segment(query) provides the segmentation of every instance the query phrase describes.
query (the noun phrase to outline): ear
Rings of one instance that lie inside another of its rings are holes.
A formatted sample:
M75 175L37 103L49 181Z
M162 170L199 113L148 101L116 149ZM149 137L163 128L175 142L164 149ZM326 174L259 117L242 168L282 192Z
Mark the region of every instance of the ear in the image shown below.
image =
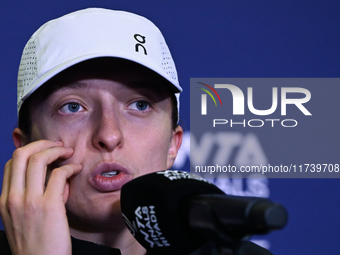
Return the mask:
M168 153L167 164L167 169L171 168L176 158L178 152L181 146L183 137L183 131L182 127L178 126L173 132L172 136Z
M21 129L17 128L13 131L12 135L15 147L18 148L23 146L27 144L28 144L28 140L26 135L25 135Z

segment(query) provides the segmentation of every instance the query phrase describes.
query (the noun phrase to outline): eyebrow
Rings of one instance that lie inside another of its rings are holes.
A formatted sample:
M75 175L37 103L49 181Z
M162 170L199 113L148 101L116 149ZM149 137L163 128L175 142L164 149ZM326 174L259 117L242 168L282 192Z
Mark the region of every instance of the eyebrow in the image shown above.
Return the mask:
M160 86L166 86L166 84L159 84L159 86L158 86L155 84L153 84L145 82L130 82L126 85L129 87L139 89L146 89L153 92L157 93L161 95L164 95L164 92L165 90L160 89Z
M49 85L47 90L45 90L45 96L47 97L58 91L69 89L85 88L89 86L85 83L81 82L64 82L60 81L62 82L56 82Z
M131 87L129 88L136 89L145 89L161 95L164 95L164 90L160 89L160 87L154 84L153 84L146 82L140 82L136 81L138 82L128 82L126 85L122 84L124 86ZM56 88L54 91L60 90L73 89L83 88L87 88L89 87L87 83L76 81L75 82L67 83L61 86ZM166 84L161 84L162 86L166 86Z
M130 87L129 88L138 90L138 89L147 91L147 93L157 94L163 97L167 95L167 84L163 82L154 83L139 81L132 81L122 86ZM45 93L46 98L58 91L68 90L69 89L88 88L89 86L87 83L79 81L68 82L64 81L60 80L62 81L55 82L46 87L49 87ZM162 90L161 87L165 87Z
M89 86L86 83L82 82L75 81L77 82L66 83L60 86L60 83L59 86L61 87L57 87L56 90L71 89L83 88L87 88Z

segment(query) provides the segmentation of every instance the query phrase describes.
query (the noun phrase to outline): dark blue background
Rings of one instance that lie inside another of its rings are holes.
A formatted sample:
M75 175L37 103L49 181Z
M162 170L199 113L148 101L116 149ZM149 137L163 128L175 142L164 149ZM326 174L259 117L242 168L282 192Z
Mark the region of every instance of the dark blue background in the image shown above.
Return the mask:
M46 21L85 7L101 7L131 11L146 17L153 21L164 34L176 63L181 84L185 90L182 96L182 106L181 110L182 124L189 130L189 83L191 77L340 77L340 38L339 34L340 20L340 1L320 0L300 0L270 1L242 0L234 1L218 0L202 1L198 0L182 1L123 1L103 0L91 1L87 0L79 1L70 0L44 1L33 0L29 1L15 0L0 3L0 84L1 88L0 99L1 109L0 114L1 128L0 165L4 166L5 162L10 159L14 148L12 144L11 133L16 124L16 77L22 49L33 32ZM339 254L340 247L339 240L339 192L339 179L269 179L270 198L287 206L290 216L289 224L284 230L273 233L268 236L272 246L271 250L275 255L292 254ZM333 141L338 139L336 131L329 133L327 123L321 123L317 128L324 139ZM320 148L321 153L328 153L324 148ZM308 151L296 151L308 155ZM335 149L328 146L327 150L331 151ZM337 114L333 119L339 119Z

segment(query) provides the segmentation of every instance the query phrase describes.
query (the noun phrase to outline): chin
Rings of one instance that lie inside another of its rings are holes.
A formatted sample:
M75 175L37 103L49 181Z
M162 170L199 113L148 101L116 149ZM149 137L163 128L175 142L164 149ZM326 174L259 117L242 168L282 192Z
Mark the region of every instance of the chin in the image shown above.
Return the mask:
M97 232L95 231L101 232L106 230L115 231L123 229L121 228L126 228L124 220L121 212L120 201L116 201L116 202L110 205L103 205L102 207L92 208L92 210L88 210L85 212L81 212L77 211L72 213L72 210L67 210L67 215L69 222L71 228L78 229L79 231L90 232Z

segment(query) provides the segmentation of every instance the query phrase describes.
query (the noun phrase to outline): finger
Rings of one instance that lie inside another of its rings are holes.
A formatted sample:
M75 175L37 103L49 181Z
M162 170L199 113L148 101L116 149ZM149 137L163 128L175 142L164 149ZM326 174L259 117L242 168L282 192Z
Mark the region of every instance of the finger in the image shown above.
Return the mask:
M60 202L60 198L65 204L67 200L67 196L66 198L64 193L69 191L67 189L65 192L65 186L68 186L68 179L73 176L77 174L82 170L82 164L78 164L74 163L76 164L69 164L65 165L53 170L52 172L45 191L45 196L50 200L59 200ZM66 194L68 197L68 193Z
M3 218L4 217L4 213L6 210L7 201L8 197L9 190L10 176L10 169L12 165L12 160L9 160L6 164L4 170L3 180L1 196L0 197L0 216L1 214Z
M60 158L66 159L70 157L73 153L73 149L64 147L51 147L53 148L48 148L41 151L35 154L30 157L27 169L26 182L26 190L27 196L43 195L45 188L45 183L47 167L49 165L53 162Z
M7 197L8 195L9 190L10 176L10 169L12 166L12 160L9 160L6 164L4 168L3 182L2 187L1 198Z
M23 194L25 189L25 183L27 166L30 156L42 150L53 147L60 146L64 145L59 141L55 141L41 140L39 141L33 142L23 147L21 147L14 151L12 159L12 166L10 170L10 188L9 192L13 191L18 194Z

